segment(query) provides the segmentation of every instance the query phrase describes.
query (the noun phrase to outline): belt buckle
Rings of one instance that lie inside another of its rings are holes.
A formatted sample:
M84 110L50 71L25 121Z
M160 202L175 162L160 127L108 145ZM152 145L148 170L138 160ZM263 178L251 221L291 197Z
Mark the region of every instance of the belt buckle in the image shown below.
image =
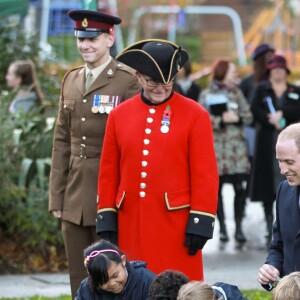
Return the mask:
M86 159L87 158L86 155L86 145L84 144L80 144L80 157Z

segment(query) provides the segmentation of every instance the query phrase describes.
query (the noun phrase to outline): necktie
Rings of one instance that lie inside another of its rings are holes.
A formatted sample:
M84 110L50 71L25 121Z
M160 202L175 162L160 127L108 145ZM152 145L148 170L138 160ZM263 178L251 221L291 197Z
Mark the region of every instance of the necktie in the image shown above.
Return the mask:
M91 71L89 71L86 77L85 87L86 91L88 90L93 81L93 76Z

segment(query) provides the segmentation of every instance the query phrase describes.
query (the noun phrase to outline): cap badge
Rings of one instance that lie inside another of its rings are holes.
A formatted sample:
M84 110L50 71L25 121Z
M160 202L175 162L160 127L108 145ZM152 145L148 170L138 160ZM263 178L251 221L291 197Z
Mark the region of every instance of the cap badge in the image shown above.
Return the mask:
M84 27L88 27L88 22L86 18L84 18L84 20L82 22L82 26Z

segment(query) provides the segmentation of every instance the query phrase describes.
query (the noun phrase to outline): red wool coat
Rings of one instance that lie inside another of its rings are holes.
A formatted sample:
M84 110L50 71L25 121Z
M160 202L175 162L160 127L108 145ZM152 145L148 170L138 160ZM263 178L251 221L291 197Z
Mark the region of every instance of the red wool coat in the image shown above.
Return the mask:
M149 106L143 102L140 94L121 104L110 113L108 120L100 166L98 185L98 212L116 212L118 221L118 242L120 249L129 256L129 260L138 259L148 262L147 267L156 273L169 269L177 270L186 274L192 280L203 280L202 254L199 250L195 256L188 255L188 249L184 244L185 232L194 233L211 239L214 223L217 204L218 180L217 166L213 143L212 125L208 114L198 103L175 93L167 102L156 106ZM161 132L162 120L164 115L170 118L169 132L165 133ZM191 213L197 217L189 220ZM189 228L190 220L193 228Z

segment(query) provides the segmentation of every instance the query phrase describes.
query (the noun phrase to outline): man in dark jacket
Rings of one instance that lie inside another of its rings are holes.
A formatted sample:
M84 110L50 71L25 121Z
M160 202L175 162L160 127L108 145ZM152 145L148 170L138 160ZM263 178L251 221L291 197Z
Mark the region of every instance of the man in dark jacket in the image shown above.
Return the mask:
M287 180L283 181L279 186L277 194L276 205L276 220L273 226L272 239L267 258L265 264L259 269L257 281L262 284L267 290L271 290L276 282L283 276L295 271L300 271L300 220L299 201L300 179L300 123L295 123L285 128L278 136L276 147L276 156L279 163L280 170L282 175L286 176Z

